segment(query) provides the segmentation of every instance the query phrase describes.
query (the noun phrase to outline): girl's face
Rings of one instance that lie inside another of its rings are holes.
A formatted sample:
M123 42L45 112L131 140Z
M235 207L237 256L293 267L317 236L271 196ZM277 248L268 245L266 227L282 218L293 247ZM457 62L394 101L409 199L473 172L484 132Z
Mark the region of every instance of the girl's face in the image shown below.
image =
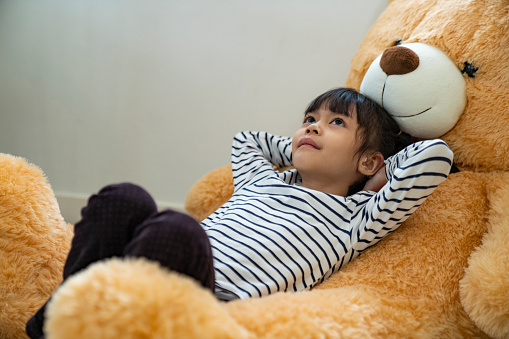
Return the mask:
M293 163L303 179L303 186L308 187L306 183L319 181L332 186L339 185L348 189L352 184L361 180L363 176L358 170L359 158L356 152L358 148L357 133L359 127L355 110L351 115L334 113L322 108L316 111L306 114L302 127L294 134L292 145Z

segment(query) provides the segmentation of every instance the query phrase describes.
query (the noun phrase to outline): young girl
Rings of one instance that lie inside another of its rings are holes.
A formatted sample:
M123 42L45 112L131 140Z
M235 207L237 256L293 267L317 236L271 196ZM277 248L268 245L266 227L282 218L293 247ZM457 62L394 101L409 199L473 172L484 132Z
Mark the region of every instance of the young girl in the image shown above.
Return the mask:
M264 132L243 132L235 136L232 148L232 162L234 193L230 200L200 224L190 217L173 211L157 212L155 203L146 191L132 183L107 186L91 198L82 212L82 219L75 227L75 235L64 269L64 280L96 261L115 256L147 257L170 269L190 276L214 292L220 300L261 297L278 292L307 290L320 283L404 222L447 176L452 164L452 152L443 141L435 140L415 143L401 150L408 142L408 136L401 133L397 125L380 106L354 90L340 88L325 93L313 100L306 110L302 126L292 138L275 136ZM27 332L31 338L43 338L44 307L27 323ZM296 168L280 173L273 169L273 164L279 167L292 166Z

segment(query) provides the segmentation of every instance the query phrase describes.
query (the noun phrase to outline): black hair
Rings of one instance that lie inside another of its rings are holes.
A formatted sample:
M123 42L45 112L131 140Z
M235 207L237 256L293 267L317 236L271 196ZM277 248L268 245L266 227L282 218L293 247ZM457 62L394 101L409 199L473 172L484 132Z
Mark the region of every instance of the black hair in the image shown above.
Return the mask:
M371 99L351 88L336 88L322 94L313 100L306 109L305 114L311 113L320 109L326 109L332 112L349 116L356 112L359 127L356 136L360 145L356 152L356 156L361 156L367 151L379 152L383 155L385 159L395 154L411 143L411 138L408 134L401 132L399 127L387 111ZM349 188L348 196L361 190L368 178L363 179Z

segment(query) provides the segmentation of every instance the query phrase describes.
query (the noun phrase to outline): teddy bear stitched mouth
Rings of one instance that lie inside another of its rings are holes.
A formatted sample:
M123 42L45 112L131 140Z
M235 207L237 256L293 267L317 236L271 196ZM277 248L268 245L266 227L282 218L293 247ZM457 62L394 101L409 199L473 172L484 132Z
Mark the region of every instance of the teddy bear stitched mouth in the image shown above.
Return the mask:
M400 116L388 113L393 117L401 118L405 118L414 117L420 115L430 110L433 107L430 107L418 113L410 115L402 116ZM385 82L382 89L382 107L386 108L383 106L384 96L386 84Z
M430 110L433 107L430 107L424 110L419 113L418 113L411 115L401 116L390 114L391 116L399 118L405 118L414 117L422 114Z

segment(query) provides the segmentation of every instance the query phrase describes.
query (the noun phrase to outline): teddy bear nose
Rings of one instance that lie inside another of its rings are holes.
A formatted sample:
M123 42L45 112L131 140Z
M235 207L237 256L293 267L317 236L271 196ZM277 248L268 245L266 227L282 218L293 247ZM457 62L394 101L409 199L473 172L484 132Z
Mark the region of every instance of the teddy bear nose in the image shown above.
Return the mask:
M418 67L419 63L419 56L415 52L408 48L401 46L395 46L385 50L380 60L380 65L382 69L388 76L393 75L400 75L407 74L413 71Z

